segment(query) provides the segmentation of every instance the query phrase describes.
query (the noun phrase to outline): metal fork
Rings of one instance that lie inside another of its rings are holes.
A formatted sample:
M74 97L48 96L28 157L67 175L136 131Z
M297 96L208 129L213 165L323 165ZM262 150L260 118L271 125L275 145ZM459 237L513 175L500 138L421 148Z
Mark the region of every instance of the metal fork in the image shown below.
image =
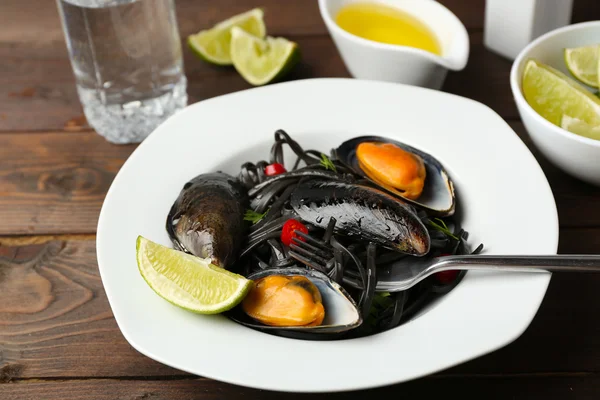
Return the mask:
M394 292L408 289L435 273L447 270L483 270L537 273L566 271L567 272L600 272L600 255L582 255L576 254L562 255L488 255L474 254L472 255L455 255L432 258L413 257L408 256L389 264L377 268L377 283L376 290ZM289 255L298 261L323 272L330 270L333 262L333 253L324 243L300 232L296 232L303 240L294 237L290 250Z

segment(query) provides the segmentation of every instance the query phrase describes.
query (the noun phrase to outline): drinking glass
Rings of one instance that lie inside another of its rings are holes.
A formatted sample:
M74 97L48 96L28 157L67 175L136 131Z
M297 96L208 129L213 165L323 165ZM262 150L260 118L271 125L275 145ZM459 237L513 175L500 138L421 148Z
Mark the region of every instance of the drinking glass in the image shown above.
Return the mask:
M184 72L182 49L176 16L174 0L56 0L58 6L79 98L89 124L101 135L113 143L140 143L161 123L170 116L187 105L187 82Z

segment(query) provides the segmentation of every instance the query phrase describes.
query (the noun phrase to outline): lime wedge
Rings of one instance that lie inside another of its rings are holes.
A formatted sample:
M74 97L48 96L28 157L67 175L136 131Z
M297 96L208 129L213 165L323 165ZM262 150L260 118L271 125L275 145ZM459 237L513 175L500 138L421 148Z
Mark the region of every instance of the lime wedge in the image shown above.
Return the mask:
M239 304L249 291L253 281L212 264L207 260L187 254L153 242L139 235L136 242L136 254L139 271L147 283L158 295L175 305L190 311L201 314L214 314L229 310Z
M266 84L276 80L284 76L300 59L300 54L297 44L284 38L267 37L263 39L249 33L235 26L232 30L231 55L234 66L243 78L251 84L256 86Z
M236 15L217 24L211 28L206 30L202 30L195 34L188 36L187 41L188 45L195 54L201 59L211 64L224 65L233 65L230 54L231 32L232 27L238 27L258 37L264 37L266 34L266 28L263 20L264 12L261 8L256 8L249 11Z
M592 125L600 125L600 99L589 91L576 81L557 70L536 60L529 60L525 67L522 84L524 97L531 107L543 117L555 125L560 126L562 116L566 114Z
M567 68L574 77L581 82L595 88L598 88L599 52L600 45L590 45L574 48L568 48L564 50L564 58Z
M561 127L564 129L581 136L597 140L600 140L600 125L590 125L585 122L567 115L563 115L561 122Z

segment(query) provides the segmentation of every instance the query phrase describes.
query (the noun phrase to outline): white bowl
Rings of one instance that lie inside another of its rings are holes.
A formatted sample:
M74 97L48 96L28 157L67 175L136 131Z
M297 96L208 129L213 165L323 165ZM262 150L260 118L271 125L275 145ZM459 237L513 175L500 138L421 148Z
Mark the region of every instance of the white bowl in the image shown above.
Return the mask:
M237 175L242 163L268 158L276 129L284 129L304 147L326 151L355 135L376 134L400 140L432 154L442 162L452 176L458 195L457 208L472 245L484 244L486 254L556 254L558 241L558 221L555 203L548 182L532 154L503 119L483 104L447 93L404 85L352 79L309 79L264 86L217 97L191 105L162 124L131 155L113 181L102 208L97 229L97 256L102 282L120 330L135 349L160 362L197 375L254 388L295 392L322 392L363 389L401 382L430 374L493 351L513 341L527 328L539 308L552 275L545 273L507 273L470 271L453 291L400 327L373 336L339 341L307 341L282 338L252 330L221 316L196 315L176 307L156 295L141 277L136 264L135 243L138 235L172 247L165 229L165 218L182 185L197 174L218 170ZM285 159L288 168L293 159Z
M334 20L340 8L349 3L357 2L357 0L319 0L319 9L326 26L348 70L354 78L361 79L377 80L407 84L435 89L440 89L449 70L460 71L466 66L469 54L469 37L465 27L457 17L444 6L433 0L358 0L359 2L370 1L396 7L411 14L427 24L437 37L442 47L442 57L418 48L380 43L362 38L345 31Z
M549 161L567 173L586 182L600 186L600 141L591 139L574 134L553 124L542 117L527 103L522 92L521 84L524 67L528 59L535 58L569 75L563 59L563 49L567 47L574 47L600 43L600 21L594 21L576 24L554 30L539 37L522 50L513 63L510 75L510 85L519 113L532 140L535 145Z

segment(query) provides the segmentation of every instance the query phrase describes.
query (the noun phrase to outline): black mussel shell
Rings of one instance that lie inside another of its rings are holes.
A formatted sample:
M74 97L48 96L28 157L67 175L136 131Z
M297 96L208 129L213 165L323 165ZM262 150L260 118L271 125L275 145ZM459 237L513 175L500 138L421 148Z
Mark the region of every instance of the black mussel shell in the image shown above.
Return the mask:
M267 333L296 339L313 340L329 340L338 339L344 336L350 331L362 325L363 319L357 305L350 295L338 284L319 271L300 267L290 267L288 268L268 268L248 275L247 279L256 280L269 275L301 275L307 277L319 289L325 309L325 317L322 324L318 326L296 327L280 327L264 325L251 318L242 310L241 305L234 308L227 313L229 318L245 326ZM333 314L336 312L346 314L342 315Z
M186 182L170 209L167 216L165 226L168 234L176 249L189 253L202 258L210 258L214 264L224 268L230 268L237 259L243 242L246 236L247 224L244 220L244 214L249 205L249 201L246 189L235 177L222 172L201 174Z
M401 197L405 201L426 210L429 214L441 217L453 215L455 211L455 207L456 203L454 185L449 175L443 166L436 158L429 154L406 144L389 138L377 136L361 136L343 142L340 146L333 150L333 156L345 166L374 184L395 196ZM404 150L415 154L419 156L423 159L426 169L427 176L425 180L425 184L421 196L416 200L409 199L402 196L396 192L376 183L365 174L359 166L356 151L357 146L363 142L386 143L391 143L396 145Z

